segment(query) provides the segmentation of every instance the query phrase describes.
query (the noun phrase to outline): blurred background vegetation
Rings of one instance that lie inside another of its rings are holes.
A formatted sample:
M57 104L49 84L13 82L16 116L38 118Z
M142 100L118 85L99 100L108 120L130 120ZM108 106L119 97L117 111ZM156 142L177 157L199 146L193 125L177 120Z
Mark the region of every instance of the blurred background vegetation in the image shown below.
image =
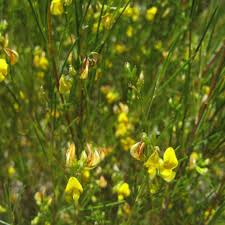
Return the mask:
M23 0L0 0L0 58L6 61L8 66L7 73L0 84L0 224L106 224L209 224L224 224L225 218L225 177L224 173L225 157L225 79L224 75L225 51L225 1L175 0L146 1L104 0ZM176 170L176 177L171 182L167 182L158 176L151 180L144 163L157 147L161 156L168 147L174 147L179 163ZM76 177L82 185L83 189L78 202L65 201L65 190L69 177ZM137 142L145 144L139 160L135 160L129 152L130 148ZM4 74L3 66L0 62L0 73ZM126 191L119 192L122 183ZM73 164L68 166L68 156Z

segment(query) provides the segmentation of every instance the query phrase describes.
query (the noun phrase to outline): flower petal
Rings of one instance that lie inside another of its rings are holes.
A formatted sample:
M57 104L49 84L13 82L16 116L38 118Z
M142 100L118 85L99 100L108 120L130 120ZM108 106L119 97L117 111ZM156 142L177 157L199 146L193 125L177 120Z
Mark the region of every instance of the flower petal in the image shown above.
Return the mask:
M171 170L173 169L161 169L160 172L160 176L167 182L171 182L175 177L176 173L173 171Z
M159 166L159 164L160 158L157 150L155 150L150 156L147 161L146 161L144 165L148 168L151 167L158 168Z
M152 180L155 178L156 173L156 169L154 168L149 168L148 171L151 181Z
M169 169L173 169L177 167L178 166L178 162L174 149L172 147L168 147L170 148L167 148L164 154L163 158L164 164L164 168Z
M74 177L70 177L66 187L65 192L67 194L71 194L75 192L73 191L77 191L76 190L80 192L81 194L83 191L83 190L82 186L78 180L76 180L78 179Z

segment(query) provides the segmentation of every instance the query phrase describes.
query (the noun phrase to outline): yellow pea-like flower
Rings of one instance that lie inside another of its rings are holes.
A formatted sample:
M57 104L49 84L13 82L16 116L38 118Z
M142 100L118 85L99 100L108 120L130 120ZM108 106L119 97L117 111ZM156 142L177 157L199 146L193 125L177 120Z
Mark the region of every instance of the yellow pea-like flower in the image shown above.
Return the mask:
M0 59L0 82L4 80L7 75L8 71L8 65L5 59L1 58L3 59Z
M146 161L144 165L148 168L152 167L155 168L159 168L160 164L160 159L159 155L158 150L155 150L150 156L147 161Z
M162 160L159 156L158 150L157 149L153 152L145 163L144 165L148 168L148 172L150 177L150 179L154 179L158 170L158 174L167 182L170 182L175 178L176 172L172 171L178 166L178 161L174 150L172 147L168 147L170 148L167 148L163 156L163 158Z
M128 136L129 137L122 138L120 141L120 142L122 146L125 151L128 151L135 142L135 140Z
M153 167L150 167L148 170L149 176L152 181L154 179L156 175L157 169Z
M170 182L175 178L176 172L175 172L172 170L178 166L178 162L174 149L172 147L168 147L170 148L167 148L163 156L163 160L160 161L160 166L159 171L160 169L160 175L166 182Z
M40 57L39 62L39 67L44 70L47 70L48 68L49 62L48 64L48 60L44 55Z
M127 123L128 121L128 117L126 112L121 112L118 116L118 122L121 123Z
M69 201L73 199L75 202L76 203L78 202L79 198L83 191L83 188L79 181L76 177L70 177L66 186L65 191L66 199Z
M109 104L111 104L115 102L119 99L119 95L118 92L117 92L113 90L111 91L109 91L106 96L106 98Z
M118 200L120 201L129 196L130 196L131 190L130 192L129 184L125 182L122 182L118 184L114 187L114 191L118 194Z
M67 94L69 93L72 86L72 81L64 75L61 75L61 77L59 81L59 92L62 94Z
M157 7L153 7L149 8L146 12L146 15L145 16L146 20L151 21L153 21L158 10Z
M61 0L52 0L51 4L50 9L52 15L56 15L56 16L60 15L64 12L63 1Z
M197 161L199 157L199 156L196 152L192 152L189 159L189 169L194 169L197 165Z

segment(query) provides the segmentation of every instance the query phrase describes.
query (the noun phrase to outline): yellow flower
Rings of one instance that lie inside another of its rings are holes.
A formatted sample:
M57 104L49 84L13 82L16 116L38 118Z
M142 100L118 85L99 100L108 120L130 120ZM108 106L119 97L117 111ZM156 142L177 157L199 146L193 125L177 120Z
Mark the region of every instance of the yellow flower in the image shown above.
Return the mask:
M39 79L43 79L45 75L46 74L42 71L38 71L36 74L36 75Z
M118 122L121 123L127 123L128 121L128 117L126 112L121 112L120 114L119 112L118 118Z
M120 54L124 54L122 53L126 52L127 49L125 45L123 44L117 44L116 43L115 48L116 53Z
M140 12L139 7L138 6L134 6L133 8L132 19L134 22L138 20Z
M128 37L132 37L134 33L134 30L132 26L128 26L126 33L126 34Z
M133 144L135 143L134 139L131 138L131 137L127 137L120 140L122 146L125 151L128 151Z
M66 199L69 201L73 199L76 202L74 203L78 203L79 198L82 192L83 192L83 188L81 184L80 183L77 178L73 177L70 177L66 186L65 191Z
M75 152L76 152L76 148L74 143L70 143L72 144L69 144L69 148L67 149L66 156L66 166L70 167L73 166L73 165L76 161L76 157Z
M155 150L153 151L155 152L153 152L145 163L144 165L148 168L150 167L159 168L160 163L159 159L160 160L159 154L157 149Z
M168 147L165 152L163 158L163 162L161 159L160 168L160 175L166 182L170 182L174 179L176 174L173 170L174 169L178 166L178 160L177 160L175 152L173 148L172 147Z
M33 61L33 65L37 68L39 67L40 60L40 56L38 55L34 55Z
M67 94L69 93L72 86L72 81L64 75L61 75L61 77L59 81L59 92L62 94Z
M125 198L129 196L130 196L131 190L130 192L129 184L125 182L122 182L118 184L114 187L114 191L118 194L118 200L121 201Z
M47 70L48 68L48 63L49 65L47 58L46 59L45 55L42 55L39 59L39 68L44 69L42 70Z
M146 20L151 21L153 21L158 9L156 8L158 7L152 7L150 8L146 11L146 15L145 16Z
M199 156L196 152L192 152L189 159L189 167L190 169L194 169L197 165L197 161L199 157Z
M155 176L158 168L159 168L160 164L160 158L158 152L158 150L155 150L150 156L147 161L146 161L144 165L148 168L148 172L150 176L150 179L154 179Z
M176 173L172 170L175 169L178 165L178 161L174 150L172 147L168 147L170 148L167 148L163 156L163 159L160 158L158 152L158 150L155 150L150 156L147 161L144 165L148 168L148 172L150 176L151 180L152 178L153 180L156 175L157 171L159 171L159 175L167 182L171 182L175 177Z
M105 29L109 30L111 27L113 20L112 19L112 15L108 14L102 17L102 19L103 25Z
M0 82L4 80L8 72L8 65L5 59L1 58L0 61Z
M133 6L135 7L128 6L124 12L124 15L128 17L132 18L132 19L134 22L138 20L140 13L139 7L137 6Z
M110 91L106 94L106 98L109 104L111 104L118 100L119 99L119 95L118 92L117 92L113 90L111 91Z
M128 131L127 126L125 123L118 123L118 125L116 127L116 133L115 134L117 137L124 136L126 135Z
M53 15L57 15L55 16L61 15L64 11L63 5L63 1L61 0L52 0L50 8L52 16Z
M106 188L107 184L107 181L104 176L100 176L99 180L97 180L97 183L100 188Z
M82 179L85 183L86 182L89 180L90 176L90 171L88 169L84 169L83 173L82 174Z
M7 169L7 173L9 177L13 177L15 175L16 171L14 167L13 166L9 166Z

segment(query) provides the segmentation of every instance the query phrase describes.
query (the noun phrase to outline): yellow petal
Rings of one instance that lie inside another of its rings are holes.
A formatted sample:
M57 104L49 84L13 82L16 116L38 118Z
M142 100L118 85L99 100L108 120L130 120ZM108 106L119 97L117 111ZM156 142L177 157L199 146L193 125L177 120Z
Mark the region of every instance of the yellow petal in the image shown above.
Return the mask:
M7 75L8 71L8 65L5 59L1 58L0 61L0 73L5 76Z
M178 162L174 149L172 147L168 147L170 148L167 148L165 152L163 157L164 165L163 165L165 169L173 169L177 167L178 166Z
M81 194L83 191L83 190L82 186L78 180L78 179L74 177L70 177L66 187L65 192L67 194L73 194L75 190L76 191L79 191Z
M160 158L157 150L155 150L150 156L147 161L146 161L144 165L148 168L151 167L158 168L159 166L159 162Z
M173 169L161 169L160 172L160 176L167 182L171 182L175 177L176 173L173 171L171 170Z
M51 12L52 15L56 15L57 16L62 14L64 10L63 5L63 1L61 0L52 0L50 8Z
M151 180L153 180L156 174L156 169L154 168L149 168L148 171L149 175Z
M80 192L76 191L74 192L72 197L75 203L78 203L78 201L80 197Z

